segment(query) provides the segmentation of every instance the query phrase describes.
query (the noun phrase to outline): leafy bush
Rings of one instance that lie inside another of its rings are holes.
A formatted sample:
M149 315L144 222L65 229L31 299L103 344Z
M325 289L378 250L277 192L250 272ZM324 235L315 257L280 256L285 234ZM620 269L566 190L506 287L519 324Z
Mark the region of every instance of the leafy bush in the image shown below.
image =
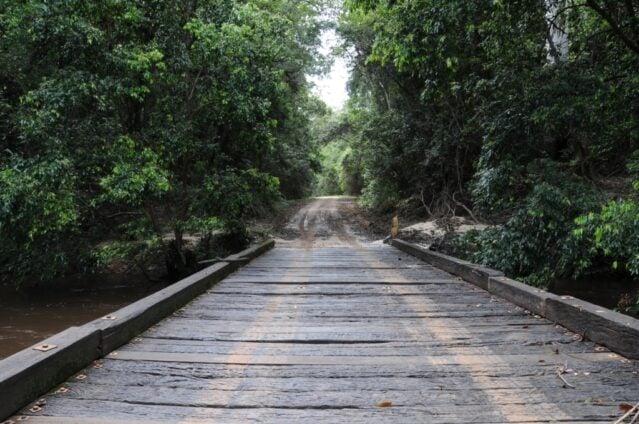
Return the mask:
M572 231L569 246L563 260L565 267L573 271L573 276L576 277L592 268L594 261L603 260L614 270L623 270L635 277L639 277L639 204L634 200L628 199L612 201L604 205L599 212L592 212L578 217L575 221L575 227Z
M594 206L597 197L593 191L579 182L568 181L559 186L543 182L536 185L526 199L524 205L513 214L503 225L490 228L480 232L470 232L460 237L456 242L458 251L476 262L493 267L533 285L545 286L554 278L565 273L562 259L566 254L566 248L576 218Z
M81 251L81 247L72 241L80 235L80 221L78 200L75 194L76 180L70 161L60 158L45 161L12 157L12 166L0 170L0 278L12 278L20 282L20 276L31 275L36 268L40 278L48 278L67 268L75 255Z

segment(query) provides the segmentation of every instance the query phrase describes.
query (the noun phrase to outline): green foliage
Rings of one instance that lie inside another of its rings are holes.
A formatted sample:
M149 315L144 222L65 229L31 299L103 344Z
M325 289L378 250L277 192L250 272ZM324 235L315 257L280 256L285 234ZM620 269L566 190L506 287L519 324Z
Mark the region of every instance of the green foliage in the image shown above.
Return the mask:
M363 198L370 206L389 209L405 199L420 198L424 213L433 216L466 214L468 209L496 225L481 233L470 233L458 240L456 252L538 285L546 285L552 278L589 272L603 262L627 273L635 273L636 243L627 241L636 235L635 198L628 194L631 181L636 181L639 170L636 150L639 143L639 41L635 30L639 11L631 2L561 0L553 10L549 2L533 0L500 1L348 0L339 29L355 59L351 87L353 96L346 112L354 117L352 148L363 164ZM553 33L559 32L569 39L565 46L557 45Z
M118 139L113 147L112 153L114 157L112 171L100 180L99 185L104 191L103 195L98 198L104 201L120 202L133 206L139 206L147 199L153 198L161 199L161 195L170 191L170 185L168 179L168 173L160 164L161 158L149 148L139 148L131 137L123 136Z
M66 238L79 236L79 209L74 191L77 182L69 160L57 159L42 161L37 158L27 159L12 156L11 167L0 169L0 239L2 243L0 250L0 267L4 272L19 275L30 273L32 268L37 268L43 277L50 277L66 267L72 255L77 252L76 246L68 242Z
M358 194L357 187L353 186L352 176L353 172L357 172L356 165L353 165L353 153L351 147L346 144L343 140L338 140L330 142L321 148L320 153L322 169L322 173L319 175L316 187L316 193L320 195Z
M363 186L362 177L363 167L362 158L355 152L353 148L356 131L354 127L356 123L354 117L344 113L335 114L325 111L314 118L312 135L316 144L319 148L320 169L315 184L314 191L315 195L359 195L362 191Z
M545 182L535 185L527 197L524 205L520 208L501 226L496 226L480 232L469 232L456 241L466 249L465 254L475 261L501 270L510 275L514 275L534 285L544 286L554 278L565 275L565 270L559 264L558 259L566 254L575 218L594 206L598 195L580 181L565 180L564 182L555 181L556 186Z
M215 228L246 236L243 222L278 198L280 186L288 197L303 194L311 186L313 146L309 141L309 110L313 108L304 74L314 71L322 2L270 1L183 1L141 2L130 0L113 2L66 0L5 1L0 11L0 195L2 199L0 254L2 279L46 278L91 262L75 252L92 252L99 266L121 255L142 262L153 252L160 252L179 269L187 266L188 248L182 240L185 233L205 236Z
M597 260L603 260L614 270L624 270L635 277L639 276L639 204L634 200L627 200L611 201L603 206L599 212L591 212L575 219L576 226L572 231L572 241L571 248L564 260L564 264L573 268L575 277L589 270ZM578 252L577 256L572 252Z
M265 170L270 174L277 177L280 183L280 192L287 199L299 199L308 196L311 192L315 178L315 174L320 168L316 143L313 137L313 121L316 116L325 113L325 104L313 96L306 97L305 95L293 98L286 106L289 118L276 128L279 138L286 141L276 144L268 162L265 166Z

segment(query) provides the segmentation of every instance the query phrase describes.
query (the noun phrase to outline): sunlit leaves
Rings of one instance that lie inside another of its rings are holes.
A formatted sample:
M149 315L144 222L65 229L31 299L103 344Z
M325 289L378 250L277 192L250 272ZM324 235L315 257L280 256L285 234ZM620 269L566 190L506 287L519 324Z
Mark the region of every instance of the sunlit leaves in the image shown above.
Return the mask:
M38 158L26 159L12 156L12 166L0 168L0 239L3 243L0 247L0 264L5 272L14 273L15 282L19 283L22 276L31 273L34 267L40 276L50 276L67 266L67 257L65 252L54 248L62 238L76 234L79 228L79 206L75 195L76 179L69 160L62 158L43 160Z
M591 213L578 217L575 221L576 226L572 233L574 241L574 246L578 246L582 249L583 257L574 271L577 276L582 273L600 256L606 257L613 269L623 268L632 275L639 276L639 219L639 204L632 200L612 201L603 206L600 211Z
M171 189L168 177L168 172L162 165L160 156L149 148L142 148L130 137L122 136L112 146L114 162L111 172L102 178L99 183L105 192L99 199L103 201L122 202L132 205L142 205L147 199L159 198Z
M78 217L77 206L73 195L75 180L71 167L70 161L66 159L58 159L46 161L26 160L15 158L12 167L3 169L0 173L0 185L3 189L0 193L0 232L4 237L13 238L16 242L28 245L49 233L60 231L75 224ZM24 238L14 237L20 233Z

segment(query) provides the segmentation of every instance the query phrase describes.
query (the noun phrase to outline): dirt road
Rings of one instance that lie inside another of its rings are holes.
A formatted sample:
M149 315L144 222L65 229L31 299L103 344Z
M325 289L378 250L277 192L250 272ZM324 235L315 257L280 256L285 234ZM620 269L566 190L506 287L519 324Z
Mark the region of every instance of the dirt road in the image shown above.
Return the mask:
M342 196L330 196L313 198L294 213L283 228L275 234L278 244L290 247L305 247L303 248L344 246L360 244L380 243L381 235L369 232L369 223L358 206L354 197Z

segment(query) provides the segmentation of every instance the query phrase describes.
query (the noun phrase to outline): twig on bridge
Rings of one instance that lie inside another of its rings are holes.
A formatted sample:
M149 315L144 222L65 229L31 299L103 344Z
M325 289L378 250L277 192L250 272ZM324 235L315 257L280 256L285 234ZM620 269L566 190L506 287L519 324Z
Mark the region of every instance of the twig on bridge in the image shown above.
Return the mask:
M636 410L637 410L637 412L630 423L631 424L635 422L639 416L639 404L638 402L635 406L630 409L621 417L613 424L619 424L621 423Z
M567 382L567 381L562 375L562 373L559 369L556 374L562 380L565 385L566 386L575 389L575 386L574 386Z
M575 389L575 386L571 385L563 376L562 374L566 373L568 369L568 366L567 361L564 365L559 367L556 372L557 375L562 381L565 385L565 387L569 387Z

